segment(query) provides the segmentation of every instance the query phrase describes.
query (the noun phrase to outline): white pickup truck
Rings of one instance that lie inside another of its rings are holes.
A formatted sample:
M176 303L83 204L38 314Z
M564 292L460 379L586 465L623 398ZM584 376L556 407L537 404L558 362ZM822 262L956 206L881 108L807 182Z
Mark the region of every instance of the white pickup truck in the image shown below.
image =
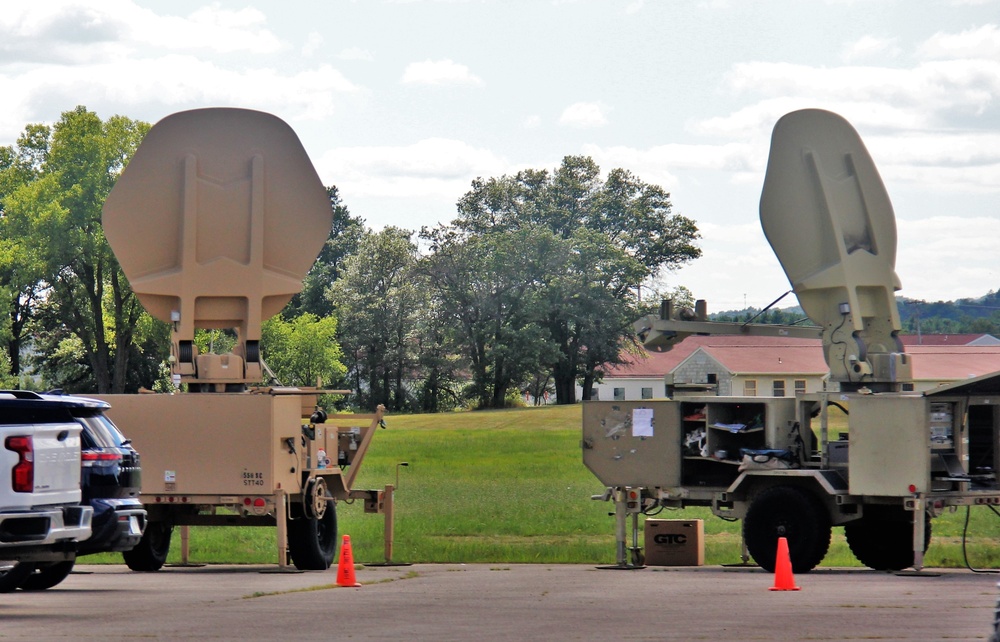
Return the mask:
M18 584L11 574L31 571L32 564L13 565L13 562L42 562L74 560L76 553L76 543L90 537L93 508L81 505L81 425L72 418L66 404L30 393L0 392L0 523L0 584Z

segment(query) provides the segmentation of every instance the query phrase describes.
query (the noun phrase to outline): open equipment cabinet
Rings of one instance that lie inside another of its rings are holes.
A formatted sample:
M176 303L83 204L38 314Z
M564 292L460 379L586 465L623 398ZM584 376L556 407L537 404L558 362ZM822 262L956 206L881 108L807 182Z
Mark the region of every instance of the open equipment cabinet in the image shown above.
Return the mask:
M893 292L901 287L895 272L895 218L885 187L857 132L839 115L810 108L785 115L775 125L760 204L761 225L802 307L814 326L768 326L708 321L705 302L676 316L670 303L634 324L638 336L648 350L664 351L693 333L819 337L830 372L823 392L786 397L684 397L677 401L585 402L583 414L583 462L608 489L596 498L616 501L617 566L639 566L643 560L636 533L639 514L651 514L665 507L707 506L719 517L742 520L743 557L773 572L779 538L786 538L793 572L808 572L822 561L829 547L832 527L842 525L852 552L864 565L881 570L922 569L933 519L947 509L1000 504L996 473L1000 466L1000 372L922 392L903 390L912 380L912 363L899 338L901 326ZM848 411L847 430L831 436L830 411L836 405ZM633 532L631 554L626 531L630 515Z
M244 109L214 108L180 112L160 120L146 135L105 202L102 221L105 234L138 299L152 316L170 325L172 393L104 396L112 406L108 413L131 438L143 457L142 501L150 517L142 541L125 558L131 569L157 571L166 559L174 526L196 525L260 525L278 528L278 564L308 571L330 568L337 550L336 501L363 499L366 512L382 512L391 498L379 491L352 488L371 439L382 422L382 407L372 414L330 416L317 405L320 394L346 392L264 383L274 379L261 356L262 322L279 313L295 294L330 234L333 213L329 197L297 136L286 123L269 114ZM200 353L194 338L197 329L235 330L234 350L224 354Z

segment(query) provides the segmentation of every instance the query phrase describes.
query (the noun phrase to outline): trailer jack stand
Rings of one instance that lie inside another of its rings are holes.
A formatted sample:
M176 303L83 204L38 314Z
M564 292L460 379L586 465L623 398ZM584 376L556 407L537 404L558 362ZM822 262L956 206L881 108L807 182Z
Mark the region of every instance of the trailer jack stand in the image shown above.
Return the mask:
M616 537L616 564L612 566L597 567L606 570L635 570L644 568L644 558L643 551L638 542L639 523L638 523L639 511L629 511L627 505L626 488L619 487L606 494L615 501ZM628 519L631 515L631 546L628 546Z

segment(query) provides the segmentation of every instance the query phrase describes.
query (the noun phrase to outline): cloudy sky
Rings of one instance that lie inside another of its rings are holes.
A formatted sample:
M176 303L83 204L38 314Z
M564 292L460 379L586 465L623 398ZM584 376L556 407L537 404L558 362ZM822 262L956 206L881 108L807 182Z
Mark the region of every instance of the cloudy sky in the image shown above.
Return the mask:
M555 168L566 154L588 154L606 170L621 166L671 192L675 211L698 222L704 257L663 278L667 286L686 285L714 311L768 304L789 286L759 228L758 206L771 128L782 114L808 106L840 112L859 130L881 173L895 207L899 236L897 267L905 297L933 300L978 296L1000 288L1000 0L450 0L289 1L7 0L0 14L0 145L12 144L27 123L56 122L62 112L82 104L106 118L117 113L152 123L175 111L208 106L234 106L264 110L282 117L297 131L325 183L337 185L348 208L376 230L390 224L412 229L449 221L472 179L513 173L522 168Z

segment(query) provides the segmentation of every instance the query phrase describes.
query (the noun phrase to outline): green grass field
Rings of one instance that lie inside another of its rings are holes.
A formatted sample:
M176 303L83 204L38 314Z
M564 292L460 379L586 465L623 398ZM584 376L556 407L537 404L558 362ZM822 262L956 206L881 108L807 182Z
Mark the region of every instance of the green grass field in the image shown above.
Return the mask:
M387 430L378 430L354 487L379 489L398 480L393 562L426 563L561 563L612 564L615 560L613 504L589 499L604 490L599 481L583 466L580 445L581 405L570 406L386 417ZM276 563L275 528L191 527L189 561L207 563ZM384 562L384 516L364 513L359 503L338 505L340 533L350 535L355 562ZM707 565L740 562L740 524L723 521L704 508L661 512L656 518L705 519L705 555ZM1000 520L986 508L974 508L971 517L968 557L974 567L1000 567ZM961 542L965 509L933 521L933 539L925 561L928 566L964 566ZM842 528L835 528L831 548L823 566L859 566L844 541ZM121 562L120 556L108 554L81 558L84 563ZM175 530L169 563L180 561L180 536Z

